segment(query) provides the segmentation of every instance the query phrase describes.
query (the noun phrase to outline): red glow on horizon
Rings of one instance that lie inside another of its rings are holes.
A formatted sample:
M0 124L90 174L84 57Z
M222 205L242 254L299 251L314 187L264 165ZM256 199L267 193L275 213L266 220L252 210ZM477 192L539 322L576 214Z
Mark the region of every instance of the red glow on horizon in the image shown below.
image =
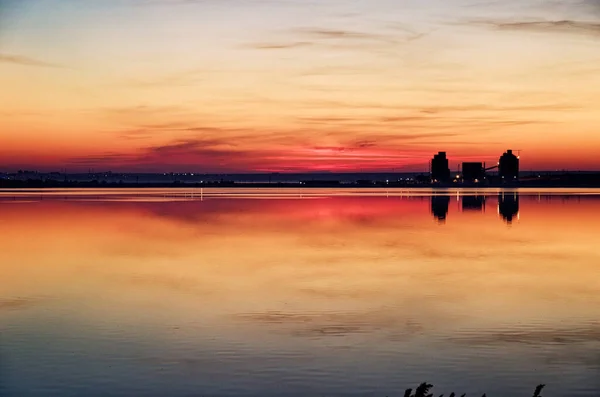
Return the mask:
M132 149L118 153L90 153L88 149L79 151L74 148L63 151L36 151L34 156L21 150L8 152L3 157L3 171L12 172L19 170L85 172L92 169L97 171L136 172L256 173L349 172L428 172L431 156L447 146L441 143L439 147L411 148L388 148L376 146L361 147L325 146L237 150L226 151L196 146L187 147L172 145L157 149ZM580 155L575 155L575 148L555 155L547 147L538 151L528 150L521 154L521 169L542 171L573 170L591 171L600 169L600 158L588 155L589 148ZM456 148L451 146L447 151L451 170L457 170L463 161L480 161L493 166L505 150L510 148L499 149L470 147L466 149Z

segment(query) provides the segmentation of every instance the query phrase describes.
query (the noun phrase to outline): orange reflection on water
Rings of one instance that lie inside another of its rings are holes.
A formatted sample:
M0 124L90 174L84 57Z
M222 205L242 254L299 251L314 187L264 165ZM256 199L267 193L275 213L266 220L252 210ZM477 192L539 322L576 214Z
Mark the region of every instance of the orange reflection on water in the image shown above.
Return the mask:
M78 299L108 315L112 304L134 317L141 310L160 316L171 315L208 318L217 325L232 320L228 315L259 322L294 322L301 313L364 313L363 322L394 328L409 322L436 331L465 327L486 328L529 321L560 322L567 318L595 318L600 306L600 254L596 246L600 228L600 201L592 197L520 197L519 207L520 220L508 225L497 215L498 196L486 197L484 208L467 208L462 198L451 197L446 221L442 225L433 218L430 197L337 197L305 199L216 199L175 202L136 202L48 201L1 203L0 284L4 301L18 297ZM327 320L341 326L354 321L343 316Z

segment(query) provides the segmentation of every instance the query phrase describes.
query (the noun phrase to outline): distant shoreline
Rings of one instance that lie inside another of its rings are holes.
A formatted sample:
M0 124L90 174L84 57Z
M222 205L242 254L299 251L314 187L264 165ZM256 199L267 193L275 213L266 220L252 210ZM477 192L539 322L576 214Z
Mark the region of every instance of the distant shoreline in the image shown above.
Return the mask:
M480 180L463 180L457 176L455 181L433 182L429 173L296 173L230 174L164 173L116 173L110 172L70 173L26 171L20 171L16 173L0 173L0 189L48 189L65 188L90 189L107 188L113 189L126 188L131 189L174 188L269 188L273 189L322 188L354 189L361 188L380 188L425 189L440 188L444 189L473 188L600 188L600 171L583 172L561 171L533 171L521 172L518 179L507 181L496 173L487 174Z
M459 188L600 188L600 172L570 172L542 173L535 172L521 173L519 179L506 181L496 174L489 175L482 180L464 181L432 182L429 174L358 173L350 174L224 174L130 174L100 173L78 174L43 173L26 171L14 174L0 174L0 189L25 189L29 188L44 189L69 188L108 188L112 189L125 188L147 189L156 188L274 188L278 189L297 188L337 188L341 189L372 188L388 189L393 188L427 189L438 188L454 189Z
M392 189L396 188L417 189L497 188L503 189L532 188L600 188L600 181L594 182L585 182L571 181L557 182L541 181L523 182L511 184L465 184L461 183L447 184L413 183L379 182L375 181L368 183L331 183L324 181L314 181L299 183L272 183L218 182L192 183L186 182L158 183L139 183L89 182L23 181L0 181L0 189L8 190L27 189L48 189L67 188L90 189L143 189L170 188L174 189L199 188L218 188L295 189L325 189L329 188L344 189Z

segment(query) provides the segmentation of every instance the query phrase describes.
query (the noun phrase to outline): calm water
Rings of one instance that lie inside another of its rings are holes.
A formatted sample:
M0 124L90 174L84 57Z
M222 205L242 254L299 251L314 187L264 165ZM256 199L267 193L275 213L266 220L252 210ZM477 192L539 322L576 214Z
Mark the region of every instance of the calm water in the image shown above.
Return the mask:
M600 396L600 198L593 191L569 192L564 191L478 192L307 190L203 190L0 192L0 396L39 396L394 396L424 380L436 384L437 395L452 391L503 396L529 396L538 383L549 384L544 396Z

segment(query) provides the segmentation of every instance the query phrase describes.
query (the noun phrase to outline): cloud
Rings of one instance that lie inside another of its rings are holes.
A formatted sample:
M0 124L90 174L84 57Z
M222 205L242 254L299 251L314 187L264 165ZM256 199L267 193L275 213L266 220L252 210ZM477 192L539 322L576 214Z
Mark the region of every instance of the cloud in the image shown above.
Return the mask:
M183 105L167 105L159 106L140 105L133 106L109 108L105 108L100 111L100 117L105 118L110 122L125 126L123 129L115 131L106 131L119 138L128 139L141 139L150 138L160 134L165 134L176 131L183 131L190 130L196 126L188 121L198 116L196 111ZM90 112L96 113L96 110L91 109Z
M146 117L150 115L161 114L161 115L168 114L177 114L183 111L185 109L183 107L174 105L164 106L158 106L138 105L138 106L111 108L104 109L105 113L110 116L123 117Z
M326 29L322 29L316 28L314 29L298 29L297 32L303 34L314 37L322 39L341 39L364 40L387 40L391 37L384 35L378 34L358 31L346 30Z
M151 147L147 152L150 156L156 155L160 156L165 155L200 154L217 154L221 152L228 155L231 154L231 148L238 146L233 139L228 139L218 138L199 138L183 140L163 145Z
M600 0L542 0L534 2L497 2L510 7L502 14L515 16L502 18L489 13L485 16L468 21L465 23L487 27L498 30L547 33L586 35L600 35ZM505 13L510 9L510 14ZM485 10L485 6L480 9Z
M296 48L307 47L315 44L310 42L304 41L298 41L300 42L278 43L259 43L251 45L252 48L259 49L269 50L270 49L291 49Z
M120 153L110 152L106 152L98 155L92 155L77 157L69 159L69 163L75 165L87 166L98 165L103 165L113 163L122 164L128 162L135 161L137 157L135 155L131 155Z
M600 22L592 22L569 20L558 20L554 21L517 21L511 22L491 21L484 23L490 26L503 30L533 31L537 32L560 33L571 33L591 35L600 35Z
M403 160L412 158L395 147L376 146L375 140L383 143L379 138L368 135L364 137L344 137L342 133L329 136L327 140L333 140L337 144L320 144L320 141L312 142L306 137L294 131L265 133L259 135L255 130L242 134L230 135L225 129L218 132L205 133L198 137L174 140L166 144L152 145L140 149L133 153L103 153L72 158L68 162L74 166L128 170L144 170L160 172L169 171L182 171L212 173L223 173L257 171L255 172L325 170L380 169L399 168ZM403 151L410 150L406 142L403 146ZM367 139L374 138L372 142Z
M360 140L354 143L359 148L365 148L377 146L377 144L375 141L371 140Z
M382 145L400 142L455 137L469 134L469 130L479 130L492 126L497 128L521 125L546 124L554 123L553 119L548 119L524 117L529 111L547 111L551 113L555 110L554 105L548 105L517 107L491 107L475 105L460 107L444 106L407 109L397 109L398 116L393 114L365 116L320 116L300 117L295 120L296 124L329 128L343 128L346 133L350 133L356 137L366 133L368 137L376 137L379 130L389 130L391 126L398 128L398 133L387 133L380 136ZM576 109L575 105L571 108L561 104L555 106L560 109Z
M415 32L404 30L399 35L397 28L395 33L375 33L363 31L342 29L312 28L296 28L286 32L297 39L261 43L254 43L245 47L263 50L277 50L292 49L308 47L320 47L326 49L357 50L371 50L397 46L419 40L427 36L432 32Z
M432 107L425 107L420 109L421 112L429 114L454 113L475 111L498 112L517 112L521 111L525 112L532 111L546 111L569 110L579 109L579 107L572 104L564 103L547 103L545 104L514 106L495 106L482 104L461 106L451 105L443 105Z
M33 58L24 56L8 54L4 54L0 53L0 63L5 63L26 66L46 67L51 68L60 68L63 66L56 64L43 61Z
M209 136L177 140L164 144L142 147L134 153L110 153L72 158L69 162L74 165L85 165L99 167L111 167L130 169L148 169L158 171L174 169L202 170L220 172L227 172L237 170L242 170L246 166L250 167L266 155L265 151L258 149L238 149L236 139L241 140L243 138L210 136L215 134L207 134Z
M471 133L485 134L487 130L498 131L524 125L549 123L553 120L539 117L532 119L528 112L546 110L553 114L555 110L570 108L568 103L547 101L521 107L517 105L496 106L483 104L421 106L417 104L389 106L377 103L342 101L320 103L322 108L336 108L335 112L310 112L295 116L289 115L282 128L259 128L248 125L215 120L211 115L202 116L193 108L184 105L138 106L105 109L101 115L124 125L124 128L106 132L118 139L135 140L135 146L121 152L93 152L86 156L78 156L66 161L75 166L134 171L145 170L160 172L218 172L275 171L286 172L318 170L380 170L401 169L417 162L422 155L443 142L450 147L479 145L468 140ZM494 139L490 135L488 142L493 145ZM366 111L357 112L358 107Z
M148 89L157 88L163 89L166 88L187 86L204 81L206 80L209 73L214 73L214 70L196 69L198 70L191 70L174 73L169 74L146 79L132 78L122 81L119 85L132 88Z

